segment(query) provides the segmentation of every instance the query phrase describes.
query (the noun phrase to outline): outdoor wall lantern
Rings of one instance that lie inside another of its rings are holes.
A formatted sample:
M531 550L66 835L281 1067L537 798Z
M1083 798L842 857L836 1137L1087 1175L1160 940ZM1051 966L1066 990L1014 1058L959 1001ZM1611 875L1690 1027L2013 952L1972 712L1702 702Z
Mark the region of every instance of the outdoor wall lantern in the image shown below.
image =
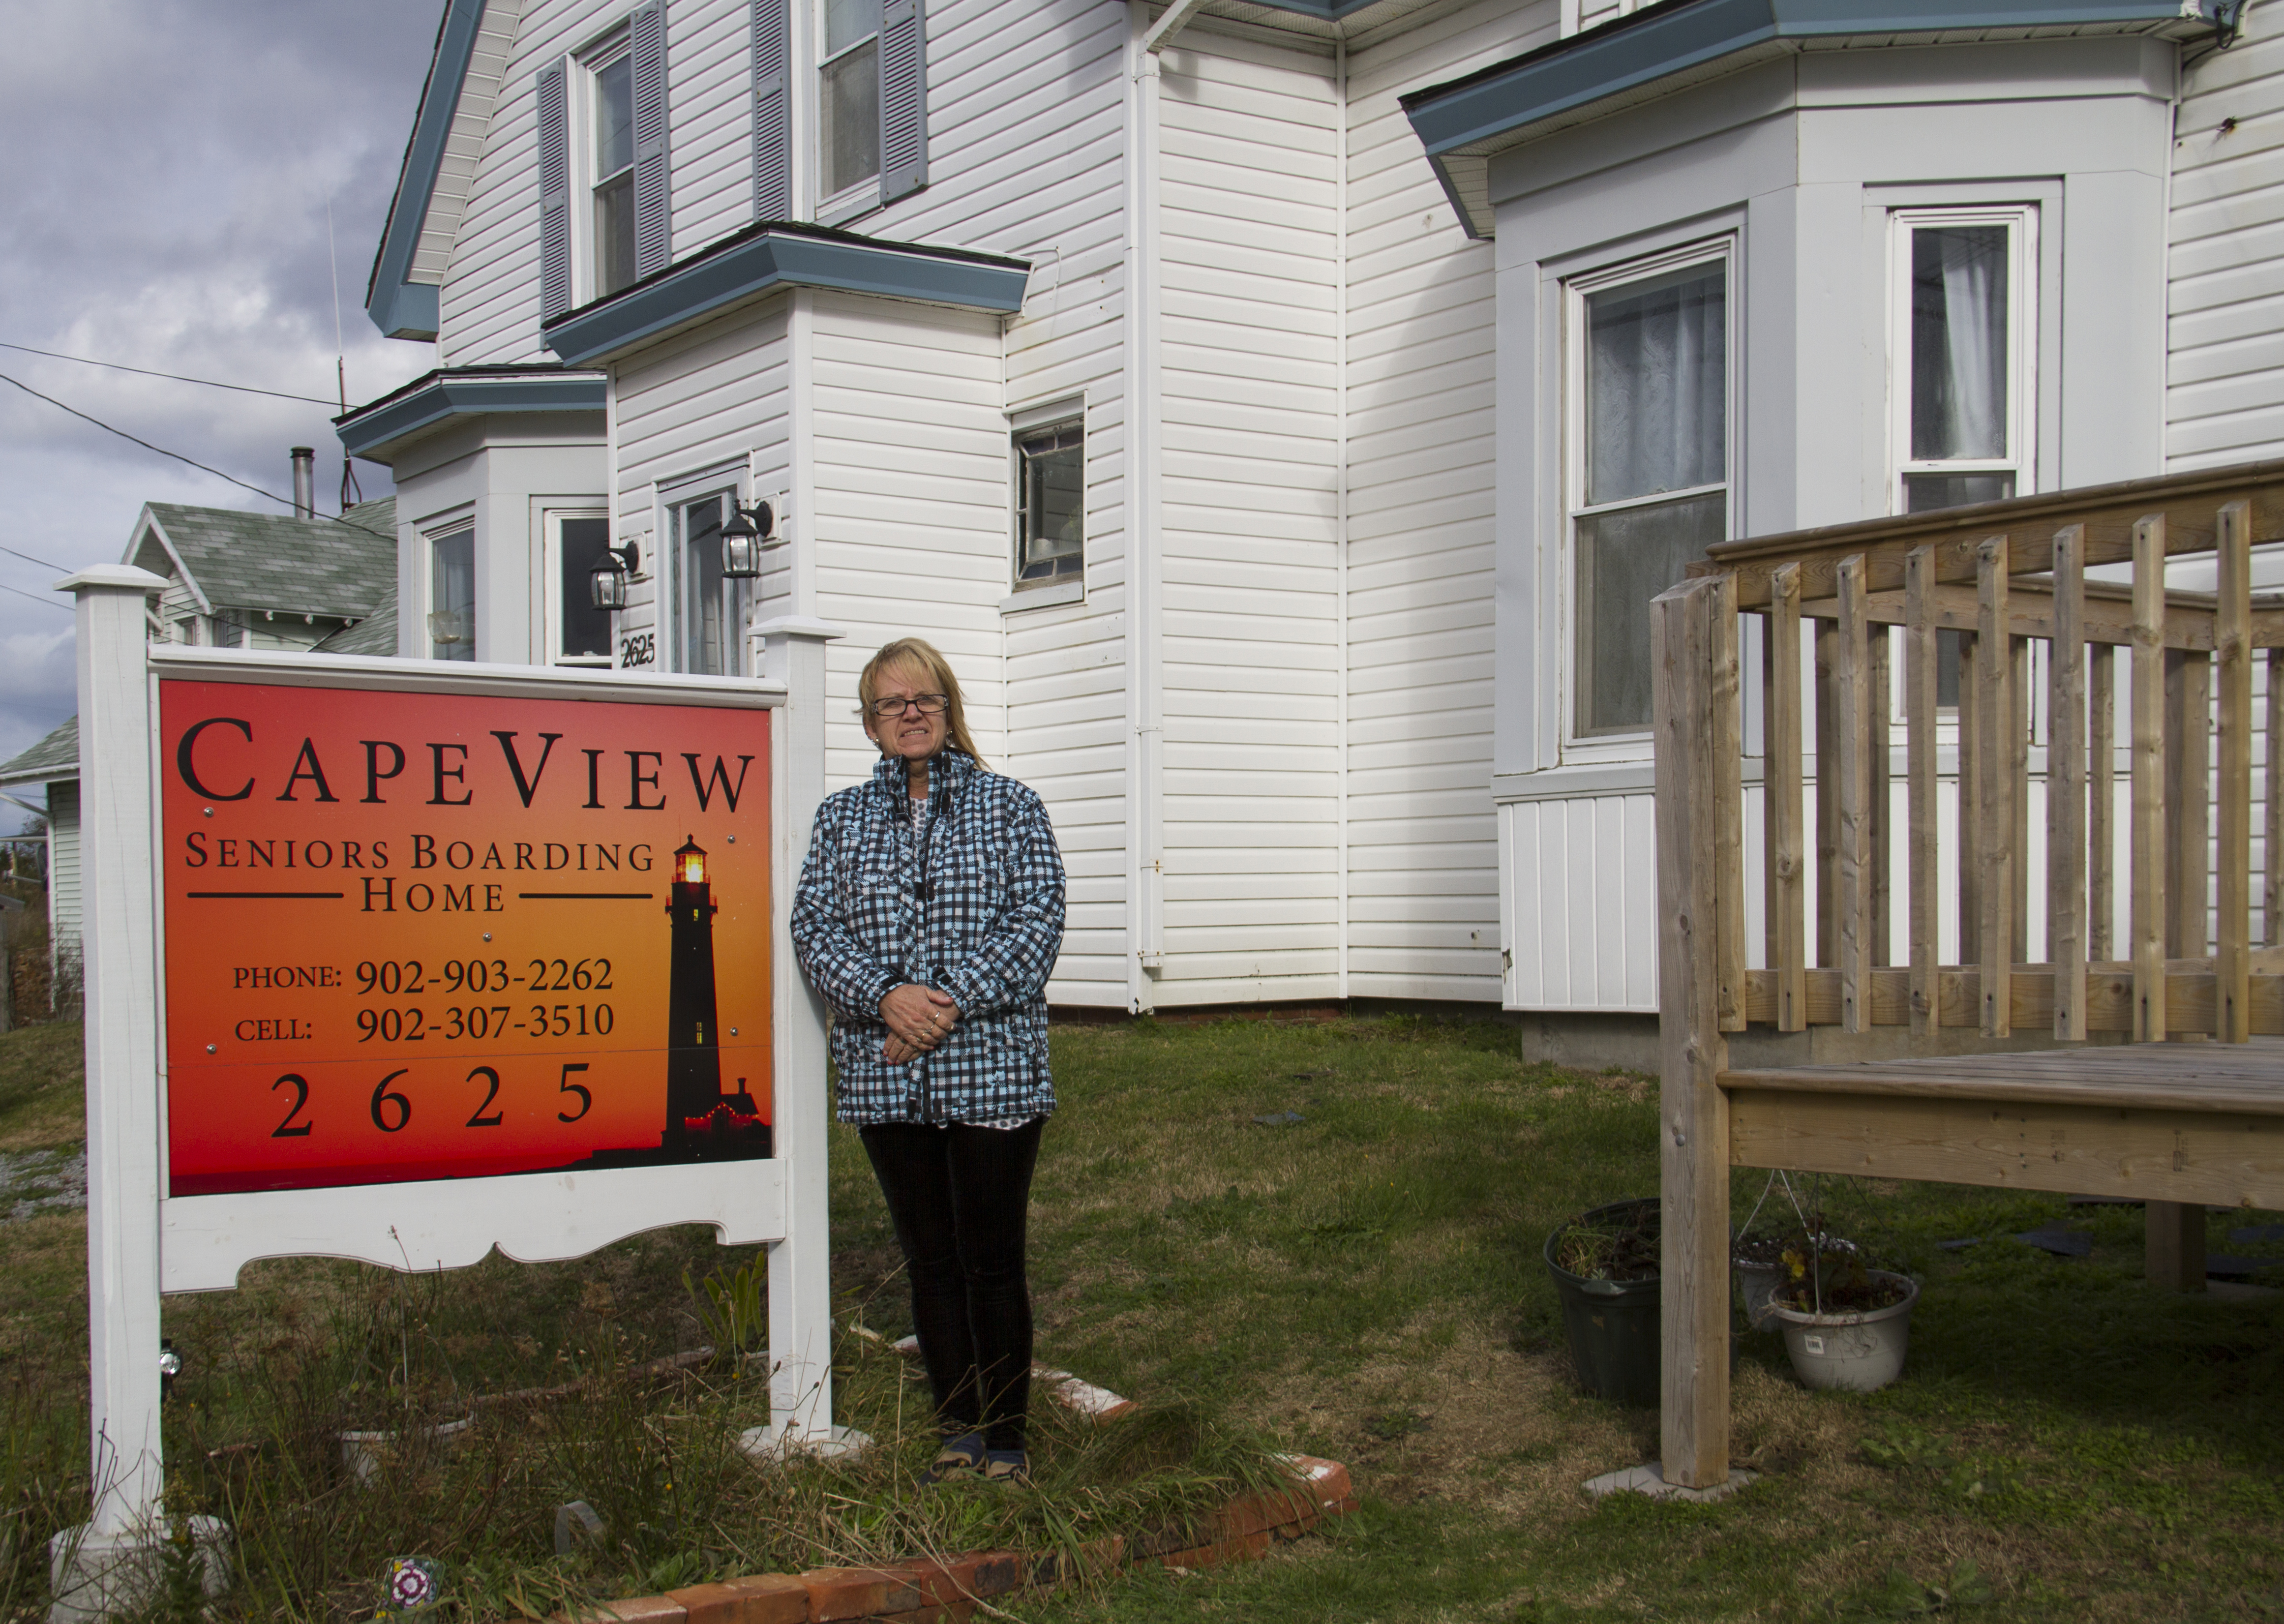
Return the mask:
M605 549L590 573L591 605L598 611L614 612L626 608L628 578L639 567L639 548L630 542L622 549Z
M729 579L754 579L761 574L760 550L773 536L774 514L770 502L758 500L749 507L740 506L732 497L730 503L733 513L722 531L723 574Z

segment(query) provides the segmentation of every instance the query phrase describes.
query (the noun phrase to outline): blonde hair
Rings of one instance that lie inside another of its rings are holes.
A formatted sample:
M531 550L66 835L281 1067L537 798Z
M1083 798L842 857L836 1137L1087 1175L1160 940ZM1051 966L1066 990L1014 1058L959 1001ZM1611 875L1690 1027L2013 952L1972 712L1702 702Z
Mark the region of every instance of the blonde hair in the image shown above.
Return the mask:
M958 679L943 654L924 639L904 636L882 646L861 671L858 686L861 715L872 722L871 707L877 697L880 675L892 666L907 665L918 667L935 690L947 697L948 742L982 767L985 764L969 733L965 718L963 698Z

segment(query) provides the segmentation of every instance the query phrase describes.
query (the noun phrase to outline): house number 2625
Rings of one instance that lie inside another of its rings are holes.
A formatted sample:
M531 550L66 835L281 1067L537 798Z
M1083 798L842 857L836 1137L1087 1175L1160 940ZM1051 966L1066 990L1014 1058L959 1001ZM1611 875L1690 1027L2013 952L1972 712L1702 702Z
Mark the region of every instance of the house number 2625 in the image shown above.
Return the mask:
M655 658L655 633L645 632L625 636L621 639L621 655L619 663L622 668L639 668L653 665Z

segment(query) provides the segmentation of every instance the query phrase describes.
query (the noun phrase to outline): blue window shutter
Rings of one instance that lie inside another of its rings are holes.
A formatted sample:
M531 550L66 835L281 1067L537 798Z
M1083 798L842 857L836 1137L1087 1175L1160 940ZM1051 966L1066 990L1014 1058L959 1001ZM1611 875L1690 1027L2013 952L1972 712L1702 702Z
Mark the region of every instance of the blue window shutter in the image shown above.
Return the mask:
M559 61L542 70L536 81L540 215L541 301L543 323L572 305L567 69Z
M758 222L785 222L791 216L791 136L788 98L790 0L751 0L751 41L753 90L754 218Z
M635 146L634 180L636 276L642 278L665 268L670 261L669 160L668 115L665 0L650 0L632 12L630 20L630 84Z
M927 184L926 38L923 0L888 0L884 8L880 47L880 199L885 205Z

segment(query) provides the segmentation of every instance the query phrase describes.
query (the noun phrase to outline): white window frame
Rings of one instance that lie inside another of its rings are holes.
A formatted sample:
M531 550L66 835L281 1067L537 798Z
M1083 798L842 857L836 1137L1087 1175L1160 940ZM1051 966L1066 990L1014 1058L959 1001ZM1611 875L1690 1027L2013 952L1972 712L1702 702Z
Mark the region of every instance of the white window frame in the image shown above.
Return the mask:
M417 622L422 659L439 660L429 623L435 591L435 550L437 543L463 532L471 534L472 574L471 642L472 658L481 658L481 618L484 598L483 537L476 523L474 504L469 504L418 523L418 597L417 600Z
M659 488L657 524L653 534L661 539L658 561L651 566L657 580L654 628L660 644L656 668L686 675L693 670L689 660L690 627L686 599L689 585L683 512L687 506L709 497L729 496L744 504L751 500L746 462L742 461L674 480ZM725 628L725 651L730 675L745 675L747 655L744 630L762 584L757 580L724 583L736 588L744 602L731 613L731 624Z
M1722 233L1563 278L1562 285L1562 397L1560 404L1563 478L1560 515L1559 727L1563 761L1572 763L1639 760L1651 738L1652 729L1581 733L1578 711L1580 646L1577 520L1586 518L1720 492L1725 497L1725 538L1735 537L1742 503L1739 449L1742 399L1741 293L1738 273L1742 262L1735 233ZM1726 478L1720 482L1586 506L1580 500L1585 489L1586 301L1590 296L1676 270L1717 262L1724 267L1726 355L1724 453Z
M573 58L569 77L569 120L570 228L574 305L582 304L601 296L594 191L602 178L596 172L596 121L601 103L596 82L599 72L630 56L632 34L623 20Z
M2040 262L2038 204L2010 205L1897 207L1889 211L1888 367L1889 440L1888 505L1891 514L1905 512L1905 475L2012 473L2016 496L2037 491ZM2004 225L2009 230L2007 381L2007 457L1981 459L1915 460L1912 457L1912 231L1921 227Z
M608 505L602 498L588 503L551 506L543 510L542 610L544 663L551 666L609 668L616 660L610 647L615 637L606 637L606 652L598 655L577 656L563 652L564 621L561 572L563 521L590 519L609 523ZM619 543L606 533L606 540L614 546Z
M1086 491L1086 417L1083 398L1072 396L1009 413L1010 525L1010 607L1032 607L1083 598L1088 550ZM1081 471L1080 518L1081 534L1077 568L1027 583L1021 576L1025 521L1025 470L1021 441L1048 430L1076 429L1080 435Z
M816 64L809 76L810 126L808 145L812 156L817 185L821 192L828 172L825 146L828 137L825 73L831 66L870 43L873 47L877 79L882 29L878 29L827 57L826 0L813 0L809 12ZM814 215L819 224L841 224L879 207L882 156L878 151L878 132L876 128L875 167L871 176L845 186L840 191L820 198ZM875 125L879 123L879 90L875 90Z

